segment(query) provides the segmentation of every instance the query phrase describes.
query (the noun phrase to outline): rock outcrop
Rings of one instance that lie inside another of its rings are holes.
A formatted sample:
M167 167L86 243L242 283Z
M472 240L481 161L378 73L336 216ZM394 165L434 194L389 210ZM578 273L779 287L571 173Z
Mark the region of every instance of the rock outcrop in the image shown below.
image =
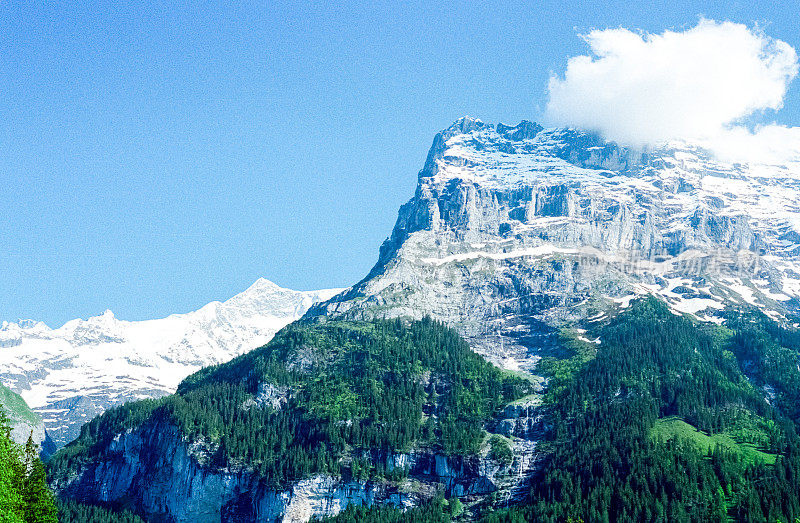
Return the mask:
M190 442L174 425L162 422L149 422L139 427L119 434L104 451L104 460L84 466L75 476L54 481L51 485L61 496L87 503L117 505L123 500L132 503L129 507L155 521L207 523L224 522L306 522L312 518L336 515L349 505L387 504L401 508L414 507L441 493L449 496L479 496L502 490L505 499L524 494L528 473L533 469L537 456L535 442L517 441L518 450L512 463L501 464L485 453L471 457L451 457L421 450L410 453L394 453L368 452L370 460L380 460L387 471L401 469L403 479L370 481L319 474L299 480L284 488L271 486L246 466L234 470L213 468L208 462L214 450L201 441Z

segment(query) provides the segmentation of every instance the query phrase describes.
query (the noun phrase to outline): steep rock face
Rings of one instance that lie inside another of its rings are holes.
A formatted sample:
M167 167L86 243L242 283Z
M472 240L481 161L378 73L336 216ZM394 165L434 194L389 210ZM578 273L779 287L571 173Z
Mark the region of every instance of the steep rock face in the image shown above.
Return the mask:
M670 143L649 152L628 150L587 133L566 129L544 129L528 121L511 128L464 117L435 137L413 198L401 207L395 229L380 249L379 260L368 276L351 289L311 309L308 316L385 317L430 315L460 329L478 352L497 364L512 369L532 369L555 328L567 322L595 320L628 303L635 294L658 293L677 311L695 314L702 319L716 320L715 311L730 305L756 305L776 317L796 314L800 308L800 166L729 165L717 162L702 150L685 143Z
M525 401L516 402L506 407L498 418L498 420L494 428L494 432L510 438L519 438L523 440L534 441L540 438L545 428L542 407L541 409L539 397L535 397Z
M0 381L22 396L33 409L41 415L56 446L62 446L76 437L82 424L111 407L132 400L160 397L173 392L183 378L205 366L221 363L268 342L279 329L302 316L313 302L332 297L339 289L304 292L284 289L265 279L260 279L245 291L224 302L212 302L196 311L155 320L132 322L116 319L111 311L87 320L76 319L55 330L41 322L25 321L0 324Z
M53 482L52 487L62 496L93 504L118 504L124 500L136 500L132 508L154 521L211 523L240 521L300 523L312 518L336 515L350 505L388 504L402 508L415 506L442 492L449 496L483 495L502 489L506 499L524 494L527 475L532 469L537 458L535 443L518 441L514 462L502 465L485 455L470 457L452 457L426 452L375 454L370 458L381 459L388 471L398 468L406 470L407 478L398 482L357 480L325 475L316 475L296 482L284 489L274 489L248 469L215 469L208 463L214 447L202 442L189 442L174 426L161 422L149 422L143 426L120 434L105 450L103 459L83 466L75 476Z

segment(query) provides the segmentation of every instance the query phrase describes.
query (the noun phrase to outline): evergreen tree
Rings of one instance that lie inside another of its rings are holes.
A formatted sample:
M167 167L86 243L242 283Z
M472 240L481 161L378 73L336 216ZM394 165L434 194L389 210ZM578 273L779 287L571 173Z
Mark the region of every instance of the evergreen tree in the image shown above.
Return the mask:
M44 466L37 454L37 446L30 435L23 449L11 439L11 429L6 415L0 408L0 523L57 523L57 511L52 494L48 488Z
M23 497L25 505L25 519L26 523L57 523L57 510L52 494L47 485L44 465L38 457L34 457L31 467L31 471L26 479Z
M21 480L22 476L21 461L21 455L19 447L11 438L11 430L8 418L4 411L0 407L0 523L23 523L22 515L24 508L24 503L21 494Z
M209 465L220 468L245 464L262 476L271 487L280 488L314 473L348 474L363 479L388 476L386 471L370 463L380 452L395 451L405 452L423 443L449 455L475 455L483 440L485 423L503 406L529 392L530 384L521 377L505 374L476 354L456 332L428 318L415 322L377 320L369 322L330 321L323 324L296 323L283 329L269 344L219 366L208 367L185 379L176 394L162 399L130 403L108 411L83 426L80 438L48 460L49 474L56 479L68 477L99 454L120 431L161 420L174 425L188 437L209 440L217 444ZM287 391L279 406L258 403L259 386ZM313 372L285 362L308 358ZM362 461L342 459L353 451L363 452ZM344 463L354 463L351 470L342 470Z
M539 368L550 375L550 390L545 397L551 429L546 442L551 450L533 483L528 505L485 514L485 523L528 521L552 523L581 519L588 521L734 521L751 522L793 521L800 516L800 438L797 432L800 408L800 371L796 363L800 354L800 332L787 329L761 315L733 315L724 327L699 323L672 313L664 303L651 298L633 302L630 308L591 334L603 340L593 353L574 353L565 360L544 359ZM703 443L722 433L729 444L703 448ZM776 391L775 402L766 402L760 386L768 385ZM678 420L681 431L663 433L661 429Z

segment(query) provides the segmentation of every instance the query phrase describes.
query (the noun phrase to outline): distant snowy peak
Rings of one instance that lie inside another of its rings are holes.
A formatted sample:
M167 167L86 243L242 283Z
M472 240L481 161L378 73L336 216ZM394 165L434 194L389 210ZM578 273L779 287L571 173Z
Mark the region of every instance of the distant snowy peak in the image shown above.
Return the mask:
M261 278L245 291L235 296L221 304L221 309L226 310L236 309L240 310L263 311L267 310L272 311L274 315L283 317L288 314L296 314L301 310L300 317L311 303L326 299L337 293L343 289L334 289L314 291L298 291L282 288L269 280Z
M8 327L14 326L16 328L30 332L45 331L51 330L44 322L28 319L22 319L17 322L12 324L4 321L0 327L0 330L4 330Z
M247 289L224 302L215 301L209 303L197 310L187 313L177 313L161 319L137 321L119 320L110 309L106 309L102 314L84 319L73 319L56 329L51 329L44 322L26 319L15 322L3 321L0 325L0 345L4 339L10 340L24 338L69 340L77 344L110 343L125 343L131 330L136 330L140 327L153 328L165 327L177 322L211 327L229 320L232 315L241 318L251 318L262 323L272 318L279 323L289 316L295 316L299 318L312 303L330 298L344 289L330 289L310 291L299 291L283 288L271 281L261 277Z
M56 443L63 444L73 439L84 422L107 408L130 400L161 396L173 392L183 378L205 366L221 363L266 343L285 325L300 318L314 302L330 298L342 290L297 291L283 288L266 279L259 279L245 291L223 302L212 302L193 312L172 315L161 319L141 321L121 321L109 310L97 316L69 321L57 329L51 329L42 323L26 320L15 323L4 322L0 328L0 382L21 395L33 409L42 414L48 431Z

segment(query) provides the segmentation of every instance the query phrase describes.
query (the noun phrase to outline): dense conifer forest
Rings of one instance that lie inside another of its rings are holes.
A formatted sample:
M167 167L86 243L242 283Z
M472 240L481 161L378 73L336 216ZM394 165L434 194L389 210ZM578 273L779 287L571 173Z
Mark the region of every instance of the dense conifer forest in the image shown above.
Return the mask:
M72 501L60 501L58 504L58 519L59 523L144 523L144 520L129 511L121 510L114 511L104 507L82 504Z
M545 400L551 429L543 446L548 458L535 479L528 501L521 506L499 509L488 506L479 507L475 514L483 523L643 521L693 521L796 522L800 516L800 440L797 433L800 385L800 333L783 327L759 312L731 311L724 326L699 323L673 313L657 299L645 299L591 334L600 337L601 345L571 344L572 353L566 358L544 358L539 367L550 378ZM353 508L330 521L450 521L453 515L436 503L404 514L391 508Z
M800 517L800 440L797 433L798 360L800 340L796 331L787 330L759 313L731 312L725 327L697 323L674 314L655 298L640 301L597 332L602 342L594 355L578 351L569 361L545 361L542 368L550 372L553 385L547 399L552 428L546 443L550 455L535 482L528 505L485 514L485 523L532 521L717 521L788 522Z
M456 498L449 500L438 497L427 504L404 511L394 507L382 506L371 507L349 506L337 516L322 519L317 521L327 523L444 523L449 522L463 513L463 507L460 501Z
M271 343L225 364L204 369L184 380L176 394L163 399L131 403L108 411L84 426L79 438L49 460L52 478L63 478L87 459L102 459L102 449L120 431L146 423L166 422L179 427L189 437L210 441L210 465L254 469L276 488L318 472L351 474L362 479L388 474L369 459L354 459L347 470L342 470L340 458L347 453L372 450L407 451L413 447L428 446L450 455L476 454L484 437L483 425L497 409L528 393L528 381L502 372L474 353L459 335L438 323L427 319L420 322L386 321L295 324L282 330ZM263 384L269 384L269 401L259 403L259 390L264 396Z

